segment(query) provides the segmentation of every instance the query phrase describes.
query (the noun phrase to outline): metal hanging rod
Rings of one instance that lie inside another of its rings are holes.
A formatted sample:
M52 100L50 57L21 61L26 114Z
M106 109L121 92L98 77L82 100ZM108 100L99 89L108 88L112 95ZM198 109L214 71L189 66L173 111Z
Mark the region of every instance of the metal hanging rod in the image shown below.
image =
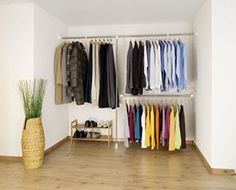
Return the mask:
M177 93L175 94L149 94L141 95L133 96L135 95L130 95L124 94L126 95L120 95L120 98L136 98L151 97L178 97L193 98L194 96L194 94L185 94Z
M113 35L97 36L68 36L70 37L62 36L58 36L58 39L61 40L78 39L88 39L105 38L114 38L112 39L119 38L127 38L144 37L161 37L178 36L188 36L199 35L196 33L164 33L160 34L149 34L127 35Z

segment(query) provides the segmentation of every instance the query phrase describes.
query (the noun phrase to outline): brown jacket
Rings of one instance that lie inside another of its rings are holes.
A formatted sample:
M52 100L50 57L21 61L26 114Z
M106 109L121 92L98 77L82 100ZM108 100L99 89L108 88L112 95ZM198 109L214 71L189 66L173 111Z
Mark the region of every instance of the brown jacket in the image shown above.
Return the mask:
M62 43L56 48L54 60L54 66L55 82L55 104L62 104L63 102L63 89L62 72L62 54L63 48L66 44L67 43Z

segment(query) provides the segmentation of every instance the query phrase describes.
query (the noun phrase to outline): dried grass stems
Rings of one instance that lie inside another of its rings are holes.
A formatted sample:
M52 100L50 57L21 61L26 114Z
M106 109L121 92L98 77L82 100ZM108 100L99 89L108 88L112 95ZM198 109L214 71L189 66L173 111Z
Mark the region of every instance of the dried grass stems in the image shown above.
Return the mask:
M43 100L45 93L46 85L47 81L43 79L34 79L33 81L31 80L21 80L19 81L18 86L22 100L24 109L25 117L25 124L28 119L40 117L42 112L42 108Z

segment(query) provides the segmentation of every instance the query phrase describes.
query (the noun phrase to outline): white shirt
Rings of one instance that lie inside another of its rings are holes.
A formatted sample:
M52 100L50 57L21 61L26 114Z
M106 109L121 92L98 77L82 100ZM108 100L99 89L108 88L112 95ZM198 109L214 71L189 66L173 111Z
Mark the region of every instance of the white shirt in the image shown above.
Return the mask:
M92 79L91 94L91 98L92 104L97 104L97 95L96 80L96 67L97 63L96 62L96 45L94 42L92 45Z
M146 124L145 120L146 122L146 112L145 107L143 104L142 109L143 109L141 119L142 134L141 144L141 148L147 148L147 146L145 144L145 139L146 131L146 127L145 122Z
M162 83L161 70L161 56L160 47L158 41L155 42L156 52L156 88L159 89L160 89Z
M148 89L148 78L147 75L148 77L147 72L148 65L147 54L146 43L144 43L144 72L146 84L146 87L144 88Z
M151 43L150 54L150 71L149 69L150 73L150 89L154 89L155 87L156 80L155 75L156 68L155 61L155 47L152 41L149 43Z

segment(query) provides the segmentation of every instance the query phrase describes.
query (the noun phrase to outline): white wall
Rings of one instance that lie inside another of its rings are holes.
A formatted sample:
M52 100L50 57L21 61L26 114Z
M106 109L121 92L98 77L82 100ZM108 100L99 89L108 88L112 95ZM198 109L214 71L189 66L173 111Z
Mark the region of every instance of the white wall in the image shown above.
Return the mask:
M197 81L196 85L197 89L196 106L196 143L210 164L212 168L217 168L236 169L236 145L234 142L234 138L236 133L235 122L236 124L235 111L236 104L234 100L235 99L236 91L234 88L234 83L236 80L235 69L236 69L234 56L235 52L236 36L235 37L236 29L235 21L236 19L236 2L232 0L223 1L219 0L208 0L200 10L195 19L194 24L194 30L199 33L195 41L195 50L197 70Z
M0 21L1 25L0 38L0 79L1 83L0 90L0 118L1 122L0 143L0 155L13 156L21 156L21 137L24 118L23 108L17 86L18 80L23 79L44 78L48 80L47 88L43 108L43 123L45 132L46 144L46 148L48 148L67 136L68 114L68 105L56 106L54 103L54 52L56 47L59 43L57 36L58 34L65 35L67 34L67 27L59 21L40 8L31 4L21 4L17 5L6 5L0 6Z
M163 33L173 33L192 32L192 23L154 23L152 24L146 24L124 25L115 25L93 26L75 26L69 27L69 36L86 36L93 35L97 36L102 35L136 34L147 34L154 33L152 34ZM115 111L111 111L111 109L98 109L97 106L89 105L77 106L74 104L69 105L69 120L71 121L77 118L81 123L88 119L103 120L115 119ZM117 68L118 74L119 91L122 95L124 92L125 83L126 57L128 45L128 40L119 39L118 54L118 63ZM183 103L185 106L187 129L187 139L194 139L194 110L193 99L179 99L178 101ZM191 35L190 37L180 37L185 42L187 49L189 67L188 65L188 71L190 82L190 88L194 88L193 62L192 45L193 47ZM123 123L122 119L124 111L124 105L121 106L118 113L118 138L123 138ZM87 46L88 50L88 41L82 40ZM113 130L113 136L115 136L115 130ZM114 48L115 46L115 40L114 42Z
M68 105L55 105L55 99L54 70L54 55L56 47L60 42L58 39L58 35L67 35L67 28L65 24L48 14L47 12L35 5L34 8L34 77L47 79L47 86L46 93L43 106L43 122L45 134L45 149L55 144L67 136L68 116Z
M6 5L0 6L0 21L1 25L0 36L0 79L1 83L0 88L0 122L1 120L0 129L0 155L5 155L12 156L21 155L21 136L24 120L23 108L17 86L18 79L33 79L33 5L27 4L25 5Z
M196 93L195 104L196 112L195 110L196 116L196 133L195 142L200 149L204 156L211 165L212 163L212 103L212 30L211 7L211 1L209 0L204 3L204 4L196 16L194 20L194 32L198 33L194 40L194 58L196 77Z
M236 1L234 0L220 1L222 0L213 0L212 3L212 50L212 79L213 89L212 94L213 132L213 161L212 166L218 168L231 168L236 170L236 145L235 141L236 127L236 123L235 110L236 104L235 100L236 94L235 84L236 78L235 72L236 68L235 49L236 39L236 26L235 22L236 18Z

